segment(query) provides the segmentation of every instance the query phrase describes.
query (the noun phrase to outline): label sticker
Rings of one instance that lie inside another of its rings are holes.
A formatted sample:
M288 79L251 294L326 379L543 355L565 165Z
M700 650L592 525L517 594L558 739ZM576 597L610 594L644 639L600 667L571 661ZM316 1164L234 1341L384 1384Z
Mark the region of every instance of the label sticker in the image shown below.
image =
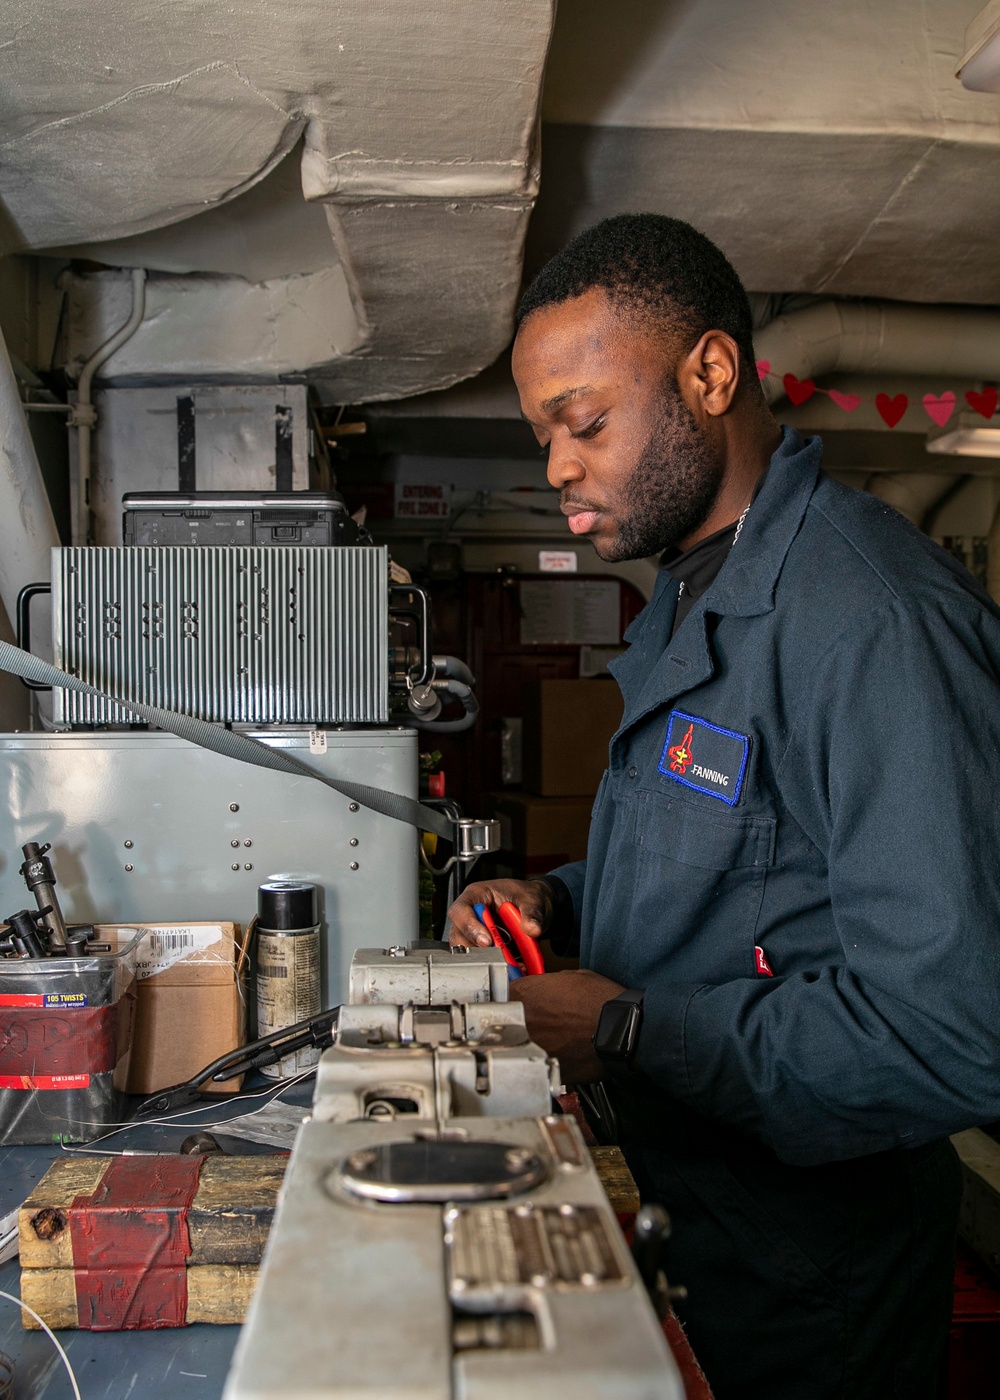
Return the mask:
M206 925L170 926L164 925L157 928L144 928L139 930L144 936L139 950L135 975L140 981L161 972L182 960L199 963L223 961L227 955L222 925Z
M658 769L661 774L685 786L719 799L732 807L739 800L749 751L749 736L717 726L703 719L673 710L668 720L666 737Z
M323 730L311 730L309 736L309 746L311 754L325 754L328 748L327 733Z
M539 550L538 563L539 572L548 573L555 573L578 572L578 556L575 550Z
M12 994L0 995L0 1008L26 1007L55 1008L63 1009L88 1006L87 994L78 993L58 993L40 994Z
M25 1090L63 1090L90 1087L91 1078L89 1073L69 1075L40 1075L36 1076L18 1075L0 1075L0 1089Z

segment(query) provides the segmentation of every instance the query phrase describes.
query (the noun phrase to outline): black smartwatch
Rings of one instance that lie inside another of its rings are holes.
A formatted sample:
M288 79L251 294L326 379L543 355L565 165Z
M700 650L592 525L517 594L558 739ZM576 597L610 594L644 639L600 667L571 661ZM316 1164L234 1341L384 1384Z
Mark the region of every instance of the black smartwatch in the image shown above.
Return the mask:
M628 1075L631 1060L636 1049L642 1024L644 991L625 990L615 998L605 1003L601 1011L596 1032L592 1040L594 1051L612 1078L621 1077Z

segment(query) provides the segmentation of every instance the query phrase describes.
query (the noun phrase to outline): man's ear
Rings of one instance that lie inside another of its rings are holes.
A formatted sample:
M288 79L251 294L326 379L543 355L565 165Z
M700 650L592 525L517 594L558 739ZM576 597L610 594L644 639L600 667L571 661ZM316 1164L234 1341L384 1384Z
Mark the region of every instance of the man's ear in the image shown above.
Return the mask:
M721 417L731 407L739 382L741 365L739 347L727 333L717 330L711 330L704 333L678 367L678 380L686 399L708 417Z

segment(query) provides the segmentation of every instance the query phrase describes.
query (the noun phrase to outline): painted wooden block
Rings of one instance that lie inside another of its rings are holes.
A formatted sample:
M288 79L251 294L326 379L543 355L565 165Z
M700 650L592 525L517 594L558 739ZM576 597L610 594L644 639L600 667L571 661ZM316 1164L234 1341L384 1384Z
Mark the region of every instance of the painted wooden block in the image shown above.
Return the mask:
M52 1326L102 1330L141 1329L180 1326L195 1322L237 1323L243 1320L271 1223L287 1160L286 1156L186 1156L167 1154L123 1157L66 1157L56 1162L18 1212L22 1298Z

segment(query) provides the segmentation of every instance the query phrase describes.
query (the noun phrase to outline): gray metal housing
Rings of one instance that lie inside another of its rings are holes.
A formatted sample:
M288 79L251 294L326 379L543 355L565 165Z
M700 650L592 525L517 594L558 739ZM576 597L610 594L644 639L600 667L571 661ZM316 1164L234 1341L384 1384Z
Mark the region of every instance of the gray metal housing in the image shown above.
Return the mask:
M417 836L414 828L355 805L318 782L243 764L163 733L0 734L0 915L23 906L27 896L18 870L24 841L48 841L66 920L112 922L233 920L246 924L256 911L256 887L269 878L303 878L320 886L323 925L323 1007L335 1005L347 999L350 962L355 948L417 938ZM315 770L416 798L418 737L413 730L380 728L354 732L325 732L326 753L311 753L308 730L254 733L266 744L285 749Z
M56 664L106 692L214 721L262 724L315 723L384 724L388 718L388 554L383 546L344 546L333 549L289 546L136 547L128 548L62 548L52 550L52 625ZM65 689L55 693L55 723L129 723L127 709Z

